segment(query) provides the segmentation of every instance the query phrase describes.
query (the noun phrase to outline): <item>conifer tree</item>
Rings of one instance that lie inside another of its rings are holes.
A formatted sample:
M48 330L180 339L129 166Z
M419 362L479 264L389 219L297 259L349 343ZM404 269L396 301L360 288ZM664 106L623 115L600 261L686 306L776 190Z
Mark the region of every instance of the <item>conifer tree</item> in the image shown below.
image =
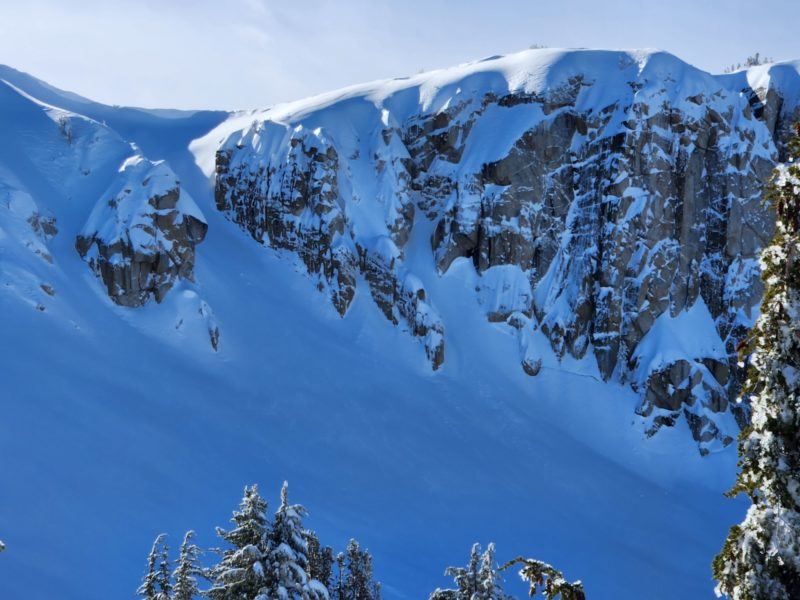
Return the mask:
M332 588L329 586L331 600L347 600L346 579L345 554L341 552L336 555L335 560L337 568L337 572L335 584Z
M494 600L496 598L508 598L501 590L502 579L495 568L494 553L494 544L490 543L481 558L481 566L478 574L479 586L478 599Z
M368 551L361 548L357 541L351 540L348 544L346 552L337 554L334 560L337 568L335 578L332 573L329 587L329 593L331 600L381 600L381 588L380 583L373 580L372 558Z
M159 548L165 534L161 534L156 539L153 544L150 552L148 556L147 566L147 570L144 576L141 584L135 593L141 596L146 600L155 600L157 591L156 582L156 568L159 552Z
M169 600L171 591L169 567L168 548L164 541L166 537L165 534L159 534L153 544L151 550L148 556L148 564L147 571L139 588L136 593L141 596L146 600Z
M438 589L431 594L430 600L510 600L511 598L502 591L502 579L498 573L494 563L494 544L489 543L485 552L481 555L480 544L473 544L469 562L466 567L448 567L445 572L446 576L453 577L456 584L456 589Z
M159 591L157 595L157 600L171 600L172 596L171 574L169 554L169 549L166 543L163 543L161 549L161 553L158 572L157 573L157 584Z
M308 530L304 533L308 551L307 553L308 561L308 574L309 578L314 579L323 584L326 588L330 588L331 583L334 559L333 549L328 546L322 546L315 532Z
M173 576L174 580L173 597L174 600L191 600L200 595L200 591L198 587L197 577L202 576L204 572L199 563L200 550L196 545L191 542L194 532L190 531L185 534L180 550L179 556Z
M324 585L308 576L307 547L301 520L307 513L302 505L289 505L288 500L288 483L284 482L281 492L281 504L275 516L271 532L269 562L271 587L268 597L283 600L295 599L310 600L328 600L328 592Z
M372 557L366 550L362 550L357 540L351 539L346 550L346 556L347 574L345 580L345 600L379 600L380 587L373 582Z
M504 570L514 565L521 564L520 576L525 581L529 582L530 586L529 596L534 597L538 590L549 600L585 600L586 596L581 581L569 582L564 578L563 573L548 564L538 560L519 557L502 566L499 570Z
M332 548L322 545L313 531L303 529L302 519L307 513L303 506L288 504L288 485L284 482L281 492L281 503L271 523L266 516L267 504L258 492L257 486L246 487L239 508L232 515L233 528L227 531L217 527L217 533L230 547L217 551L222 557L218 564L204 570L199 563L200 550L192 541L195 532L189 530L184 537L174 571L170 574L170 563L163 533L155 540L148 558L148 570L137 592L147 600L193 600L198 596L219 600L380 600L380 584L373 581L371 555L354 540L348 544L347 551L334 557ZM203 577L212 583L209 590L201 592L198 587L198 577ZM337 574L334 580L333 563L337 563Z
M209 574L212 586L206 594L213 600L254 600L267 590L271 583L265 564L271 548L269 544L270 530L266 514L267 504L258 492L257 485L245 488L244 494L239 510L234 512L231 520L236 526L228 532L218 527L217 534L233 548L223 550L221 562L210 569Z
M470 600L478 589L478 573L480 562L480 545L476 543L472 546L469 563L466 567L447 567L444 574L449 577L453 577L454 581L456 585L456 589L437 589L430 595L430 600L459 600L463 599Z
M751 505L743 522L732 527L722 550L713 563L713 573L718 582L717 592L735 600L790 600L800 598L800 164L791 162L776 169L766 198L776 212L777 220L775 235L761 255L762 276L765 286L760 315L752 332L747 350L752 351L748 377L742 392L751 402L752 424L739 435L739 471L736 483L728 495L744 493L750 497ZM789 150L795 161L800 158L800 124L790 145Z

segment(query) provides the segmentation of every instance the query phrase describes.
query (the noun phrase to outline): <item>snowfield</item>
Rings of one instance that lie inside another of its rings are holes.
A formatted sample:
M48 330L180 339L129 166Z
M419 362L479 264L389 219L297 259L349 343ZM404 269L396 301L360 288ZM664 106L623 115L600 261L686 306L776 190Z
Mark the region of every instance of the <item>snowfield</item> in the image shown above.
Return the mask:
M323 114L347 122L363 101L390 103L394 118L439 105L455 86L539 91L579 72L620 73L618 53L542 51L480 61L454 69L357 87L271 109L244 113L156 111L98 105L6 67L0 69L0 537L7 547L0 558L0 597L11 599L101 600L133 597L155 534L166 532L174 549L187 529L196 529L200 546L215 547L214 525L225 526L245 484L257 483L275 511L281 482L288 479L294 500L310 509L307 525L338 550L353 536L370 551L386 599L421 599L446 582L444 567L465 563L472 542L496 542L499 562L521 555L543 559L584 583L589 599L712 599L710 564L731 524L742 519L746 503L723 498L735 475L734 446L701 458L684 422L647 439L642 418L633 415L640 398L626 385L602 382L591 360L556 359L541 332L526 340L542 357L541 374L531 378L519 368L519 342L510 327L486 322L496 295L475 293L475 288L504 286L506 308L532 292L511 267L481 279L468 259L458 259L440 276L429 250L430 231L417 224L405 253L446 324L447 361L434 373L413 337L387 320L361 285L346 317L342 319L294 255L261 246L216 209L213 193L214 154L222 141L259 118L290 123L335 101L341 110ZM123 164L156 163L156 173L178 176L188 212L204 216L209 233L196 250L195 281L179 280L162 301L134 309L115 305L75 249L75 237L102 215L105 189L119 193ZM650 360L665 360L680 351L724 352L703 302L692 312L658 322L639 350ZM517 135L499 117L482 122L484 147L467 149L465 160L486 161L503 155ZM675 57L650 51L631 55L631 67L675 71ZM684 67L673 84L684 96L713 76ZM211 318L222 335L216 352L208 341ZM526 588L509 572L507 588L523 598ZM734 77L769 77L768 69L758 69Z

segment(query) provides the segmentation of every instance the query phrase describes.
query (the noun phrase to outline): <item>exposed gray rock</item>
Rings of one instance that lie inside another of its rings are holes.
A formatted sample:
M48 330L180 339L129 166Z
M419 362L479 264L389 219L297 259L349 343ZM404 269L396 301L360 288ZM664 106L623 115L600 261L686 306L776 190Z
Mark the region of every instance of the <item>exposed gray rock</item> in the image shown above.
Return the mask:
M773 216L761 201L764 186L782 154L790 123L800 112L800 77L794 64L778 78L775 70L714 77L661 53L557 53L531 52L528 65L519 57L484 62L456 70L342 94L334 101L264 113L250 126L229 136L217 154L217 206L260 241L295 252L328 291L339 313L344 315L355 293L357 274L362 272L375 302L388 319L422 338L434 368L443 360L444 326L422 284L420 265L431 263L443 278L456 260L470 260L480 279L476 297L489 319L517 335L523 371L534 377L542 367L542 348L533 339L543 334L555 356L591 362L601 379L628 384L641 393L640 413L650 433L683 417L704 451L736 436L717 416L732 412L741 425L747 418L746 406L734 403L742 377L735 349L753 320L762 294L757 257L773 226ZM407 257L412 237L429 235L430 261Z
M217 152L216 175L216 204L219 209L227 212L258 241L296 253L311 274L317 278L320 289L326 290L340 316L345 315L355 295L357 274L362 273L379 308L393 324L402 324L412 335L422 338L428 358L434 370L440 367L444 359L444 329L441 320L427 300L421 281L402 267L402 247L409 239L415 211L408 189L410 177L404 165L408 156L395 131L384 127L377 136L374 157L374 175L378 183L377 200L383 208L379 236L358 238L348 217L340 182L342 172L347 173L331 140L321 128L310 130L301 125L276 131L274 126L267 129L272 135L281 136L280 145L287 153L272 157L259 147L266 130L257 124L240 141Z
M437 370L444 362L444 327L438 315L427 302L426 292L419 278L403 270L397 263L401 256L395 246L387 238L383 247L376 250L368 250L359 246L360 267L369 286L372 297L387 319L396 325L404 324L413 335L423 339L427 357L433 369Z
M82 232L76 239L76 249L104 284L111 299L118 304L130 307L143 306L152 296L159 303L178 279L193 280L196 245L204 239L208 227L199 209L185 192L181 191L178 179L164 162L153 163L137 155L126 162L117 179L97 203Z

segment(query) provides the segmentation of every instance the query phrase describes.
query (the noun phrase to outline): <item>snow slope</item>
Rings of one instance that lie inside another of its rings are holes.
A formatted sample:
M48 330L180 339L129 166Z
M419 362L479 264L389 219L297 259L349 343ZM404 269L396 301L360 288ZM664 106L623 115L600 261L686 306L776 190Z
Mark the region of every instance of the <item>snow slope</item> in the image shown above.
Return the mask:
M426 232L417 232L407 252L437 302L437 311L448 326L448 367L434 374L411 338L389 323L366 292L358 291L346 318L342 320L293 255L261 247L215 209L210 169L218 140L254 118L252 114L154 112L103 106L54 89L23 74L2 67L0 89L0 317L3 333L0 353L0 538L8 545L0 560L0 598L87 600L131 597L143 571L146 554L156 534L166 530L174 547L186 529L197 529L200 544L216 546L212 526L225 524L246 483L258 482L275 509L280 482L289 479L293 498L310 508L309 524L325 542L342 548L351 535L371 550L387 598L422 598L446 580L440 575L447 565L465 563L471 543L496 541L500 560L526 554L556 564L570 579L583 579L589 598L712 598L709 564L730 524L741 519L744 504L721 497L734 478L734 448L701 458L684 424L648 440L633 411L639 399L627 386L601 382L584 361L544 359L540 375L532 379L518 368L518 342L508 329L491 325L473 291L480 282L470 262L459 258L441 278L418 244ZM114 304L74 249L75 238L131 150L130 143L149 160L166 160L209 223L207 238L196 249L195 282L179 281L162 302L133 310ZM433 74L407 95L392 92L398 103L435 105L443 90L466 73ZM58 115L91 130L80 140L97 140L88 148L63 144ZM475 85L510 85L494 60L464 68L481 76ZM212 307L222 335L218 351L212 349L203 319L190 319L205 304ZM55 217L58 234L30 227L31 214ZM308 110L355 93L351 90L308 101ZM412 89L407 81L382 84L379 89ZM533 73L520 87L556 75ZM681 86L709 76L693 71ZM669 335L670 323L659 323L659 338ZM547 347L546 338L533 336L529 343ZM303 111L303 103L274 110Z

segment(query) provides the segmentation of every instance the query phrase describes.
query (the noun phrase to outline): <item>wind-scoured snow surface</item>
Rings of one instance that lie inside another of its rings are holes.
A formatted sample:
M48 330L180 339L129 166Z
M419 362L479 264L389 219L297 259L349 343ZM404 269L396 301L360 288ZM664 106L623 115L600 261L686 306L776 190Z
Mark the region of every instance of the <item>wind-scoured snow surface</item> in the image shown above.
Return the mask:
M0 408L0 537L8 547L0 558L0 598L87 600L133 597L153 538L163 530L176 548L185 530L196 529L200 545L215 546L214 525L225 526L244 485L257 482L275 510L281 481L289 479L291 498L311 510L306 524L339 550L353 536L372 552L386 598L419 599L445 583L444 567L465 562L472 542L496 542L500 561L522 554L554 563L571 579L583 579L590 598L713 598L709 564L731 523L740 521L745 505L722 498L735 474L735 448L701 458L684 424L648 440L633 416L638 399L628 387L600 382L585 362L545 360L540 375L530 379L519 367L517 340L505 329L489 324L474 294L479 279L469 261L456 261L442 277L436 273L426 232L415 230L406 250L447 326L447 366L434 374L416 342L386 319L362 286L344 320L290 255L263 248L215 209L212 180L214 153L223 138L261 115L139 110L98 105L4 67L0 69ZM132 309L114 305L74 248L76 238L127 159L164 160L208 221L208 236L197 248L194 283L180 280L161 303ZM450 87L535 88L579 70L615 73L620 54L547 52L483 61L452 70L354 88L268 111L290 120L339 101L329 118L357 124L344 98L391 104L397 119L438 103ZM675 85L689 87L709 76L663 54L649 54L643 68L682 68ZM218 351L213 351L202 311L210 305L222 334ZM652 343L692 328L691 314L675 326L661 323ZM501 153L506 136L501 123L484 137ZM510 588L524 595L514 573ZM57 234L40 224L53 218Z

